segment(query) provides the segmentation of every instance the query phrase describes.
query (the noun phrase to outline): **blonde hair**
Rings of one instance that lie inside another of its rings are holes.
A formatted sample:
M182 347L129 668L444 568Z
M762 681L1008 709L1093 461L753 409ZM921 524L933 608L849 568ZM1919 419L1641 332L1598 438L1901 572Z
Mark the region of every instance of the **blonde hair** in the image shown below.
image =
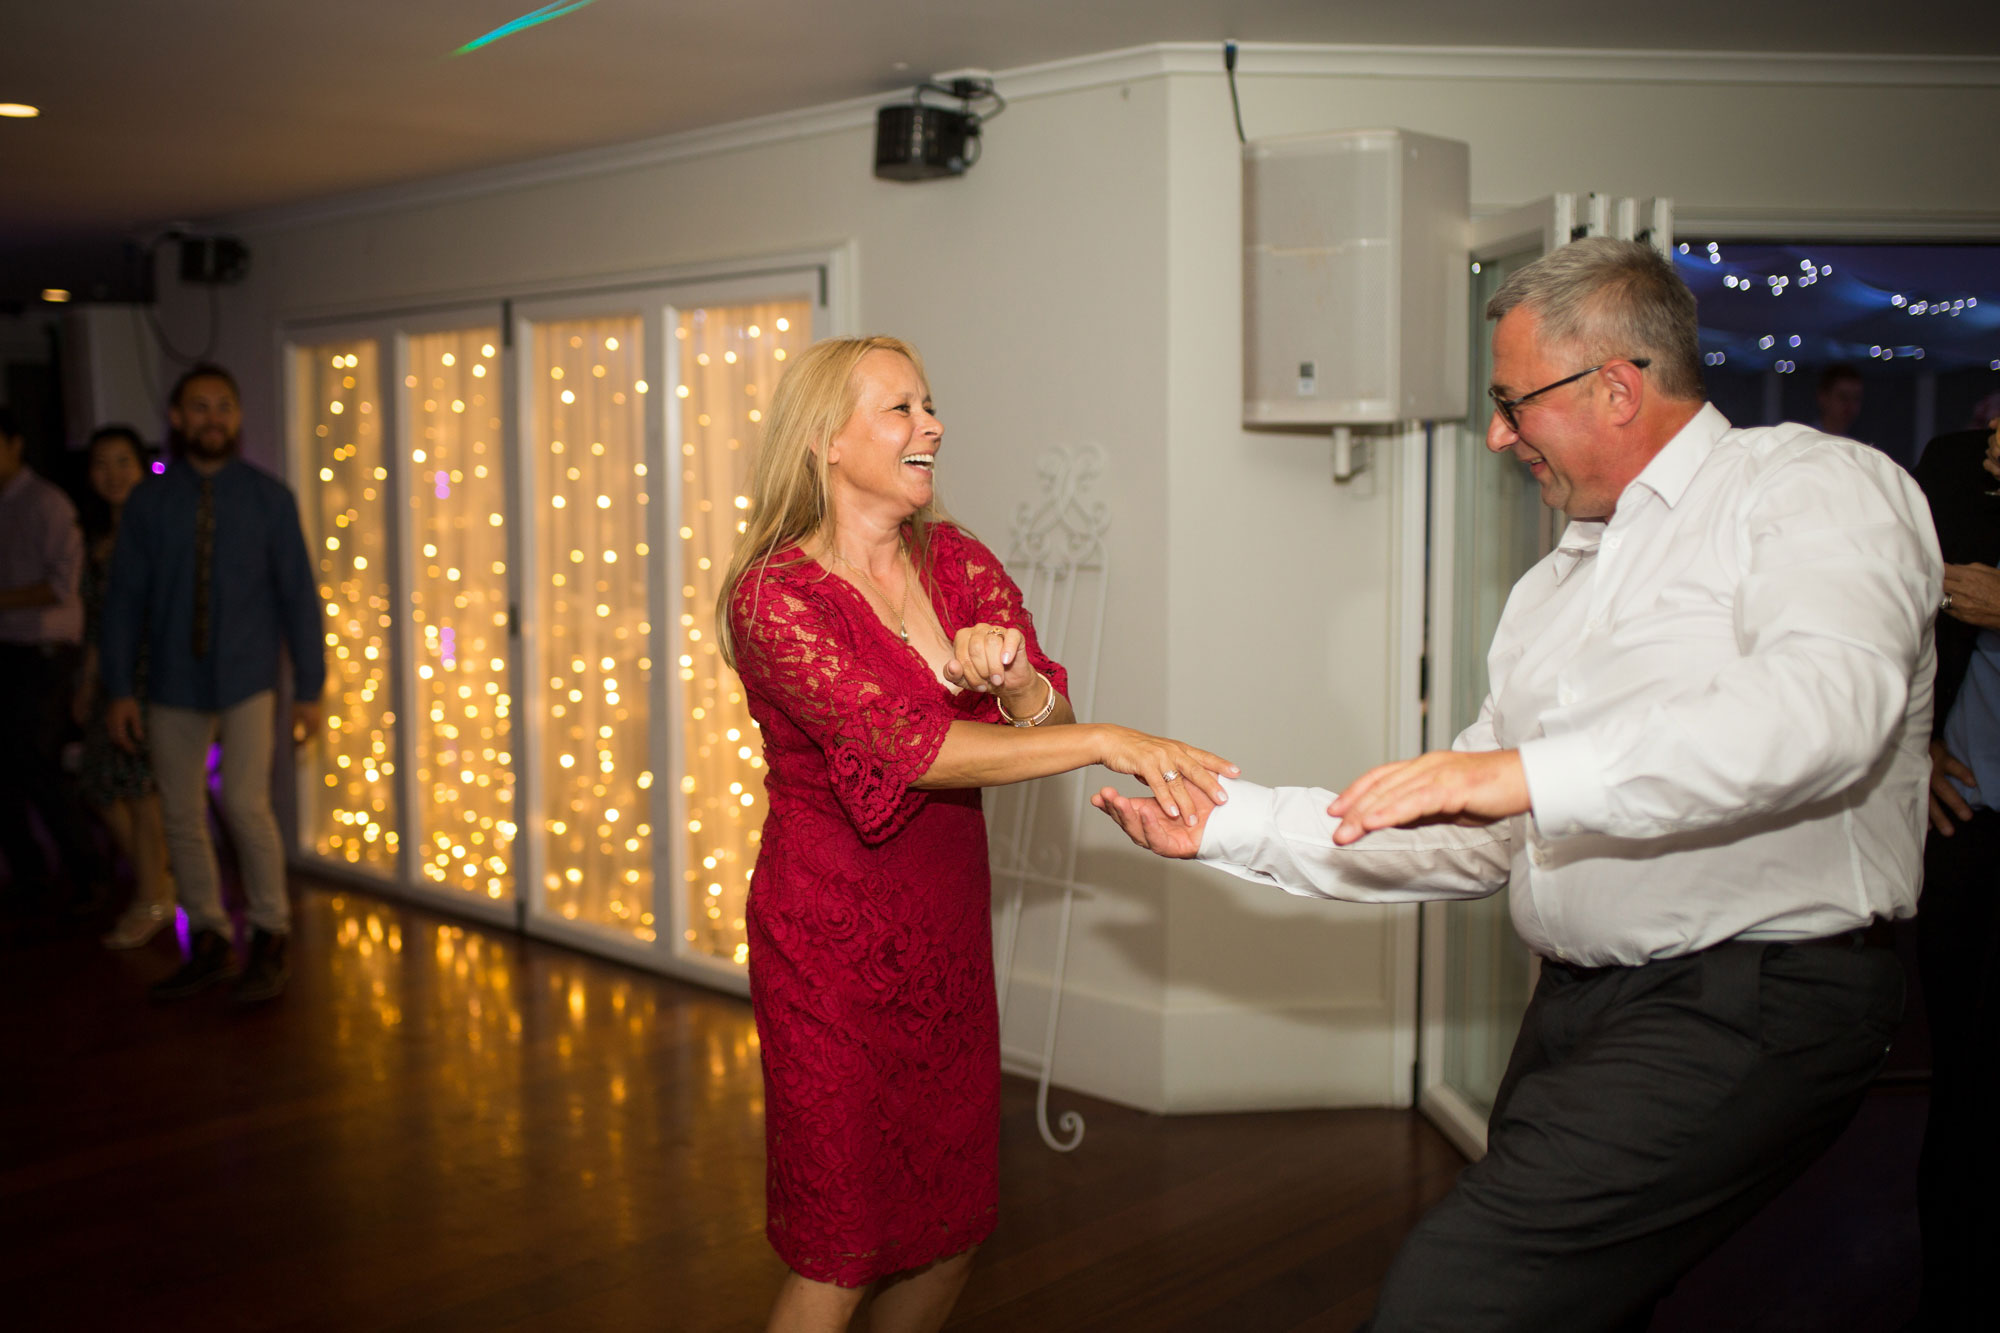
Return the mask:
M737 665L737 647L730 619L731 601L753 565L765 569L780 550L830 534L835 522L829 503L827 447L852 416L859 397L855 374L861 361L873 351L890 351L909 360L928 395L929 384L921 356L911 344L889 336L829 338L814 344L791 364L774 393L752 473L745 532L739 539L716 601L715 632L723 658L733 670ZM920 574L927 570L930 528L936 523L952 521L935 499L912 517L911 555Z

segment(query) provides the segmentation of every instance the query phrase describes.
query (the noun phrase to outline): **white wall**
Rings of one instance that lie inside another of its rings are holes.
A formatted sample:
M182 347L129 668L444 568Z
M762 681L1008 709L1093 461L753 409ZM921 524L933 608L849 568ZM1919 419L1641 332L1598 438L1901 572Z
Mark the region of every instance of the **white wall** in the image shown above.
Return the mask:
M910 336L927 354L946 425L945 500L978 532L998 542L1044 446L1093 440L1106 448L1117 570L1098 716L1183 736L1229 755L1263 781L1336 784L1398 752L1409 727L1397 586L1410 548L1406 486L1422 484L1408 451L1384 460L1372 485L1337 491L1323 441L1240 428L1240 162L1214 50L1162 47L1001 76L1011 109L989 129L986 157L966 179L904 187L872 180L867 109L853 107L612 155L588 155L538 174L496 174L238 222L256 255L251 282L226 294L220 357L243 374L254 451L276 458L276 323L291 315L414 306L458 294L852 242L859 327ZM1249 48L1242 64L1244 119L1252 135L1394 125L1471 142L1475 206L1488 211L1560 189L1674 195L1682 213L1740 220L1768 212L1840 226L1906 212L2000 239L2000 179L1976 169L1945 127L2000 124L1994 62L1944 78L1920 62L1695 62ZM1395 1103L1408 1100L1413 963L1408 912L1308 902L1138 855L1093 823L1080 874L1096 887L1078 910L1058 1081L1154 1110ZM1030 967L1009 1016L1009 1048L1039 1046L1042 992ZM199 334L207 302L162 280L169 330ZM1023 959L1044 959L1052 945L1049 913L1034 911L1023 930Z
M64 349L64 393L71 447L79 447L97 427L118 422L134 427L148 443L163 443L165 430L162 401L172 379L162 372L164 357L147 322L145 306L107 303L70 306L62 314Z
M1406 546L1399 485L1422 483L1409 452L1386 467L1372 496L1334 485L1324 438L1243 430L1240 423L1240 160L1224 76L1195 52L1196 69L1170 76L1169 576L1169 728L1225 752L1257 780L1335 787L1395 754L1394 598ZM2000 177L1970 168L1964 139L1948 127L2000 123L2000 61L1983 65L1983 87L1938 86L1939 69L1868 62L1685 62L1647 58L1519 61L1501 56L1417 56L1381 63L1418 71L1385 77L1363 53L1246 50L1239 78L1245 131L1254 137L1388 125L1470 142L1475 212L1497 212L1559 190L1672 197L1685 224L1783 219L1834 236L1889 221L1915 235L1962 231L2000 242ZM1175 867L1168 888L1168 1104L1178 1107L1402 1101L1409 1090L1408 1050L1393 1039L1409 1014L1408 912L1297 900L1200 869ZM1835 78L1833 86L1777 80Z

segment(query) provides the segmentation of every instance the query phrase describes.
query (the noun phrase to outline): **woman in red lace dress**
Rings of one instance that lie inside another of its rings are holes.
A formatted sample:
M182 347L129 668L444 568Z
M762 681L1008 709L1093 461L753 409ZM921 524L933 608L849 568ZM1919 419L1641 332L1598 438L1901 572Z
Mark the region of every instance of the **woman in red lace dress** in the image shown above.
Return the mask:
M1099 764L1144 779L1167 807L1186 803L1189 783L1220 799L1215 774L1236 771L1217 755L1118 726L1074 724L1063 667L1043 655L1017 589L992 553L949 521L934 501L933 474L942 434L917 352L894 338L825 340L798 358L776 391L756 466L746 531L717 604L723 652L741 676L762 739L769 810L748 903L749 971L766 1085L768 1238L791 1270L771 1314L771 1329L843 1329L870 1291L875 1333L938 1328L995 1220L1000 1079L986 844L979 789Z

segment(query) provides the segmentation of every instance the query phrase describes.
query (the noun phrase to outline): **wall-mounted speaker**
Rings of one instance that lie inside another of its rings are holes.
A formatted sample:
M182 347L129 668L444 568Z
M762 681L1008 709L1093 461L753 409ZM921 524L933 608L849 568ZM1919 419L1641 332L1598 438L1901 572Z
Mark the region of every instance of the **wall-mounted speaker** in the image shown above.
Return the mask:
M1325 426L1460 418L1466 413L1469 198L1469 149L1466 144L1400 130L1369 130L1258 140L1244 145L1244 422L1251 425Z

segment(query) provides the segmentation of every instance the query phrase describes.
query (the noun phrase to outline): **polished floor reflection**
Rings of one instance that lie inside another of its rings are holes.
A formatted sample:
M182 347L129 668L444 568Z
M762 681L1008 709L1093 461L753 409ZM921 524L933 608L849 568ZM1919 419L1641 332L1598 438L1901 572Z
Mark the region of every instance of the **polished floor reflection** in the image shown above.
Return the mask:
M0 1316L8 1329L756 1330L782 1271L761 1237L763 1157L758 1054L747 1003L345 889L299 885L293 986L278 1004L243 1012L218 993L167 1007L145 1003L144 984L173 966L170 935L134 955L105 952L87 928L0 941L0 1036L8 1095L0 1098ZM1001 1218L949 1327L959 1331L1348 1330L1363 1317L1401 1236L1455 1178L1460 1159L1419 1117L1390 1110L1160 1118L1058 1093L1089 1118L1085 1145L1069 1157L1047 1151L1033 1129L1033 1086L1010 1078L1004 1098ZM1889 1089L1800 1188L1688 1282L1655 1329L1878 1328L1908 1305L1913 1238L1906 1184L1923 1097Z

